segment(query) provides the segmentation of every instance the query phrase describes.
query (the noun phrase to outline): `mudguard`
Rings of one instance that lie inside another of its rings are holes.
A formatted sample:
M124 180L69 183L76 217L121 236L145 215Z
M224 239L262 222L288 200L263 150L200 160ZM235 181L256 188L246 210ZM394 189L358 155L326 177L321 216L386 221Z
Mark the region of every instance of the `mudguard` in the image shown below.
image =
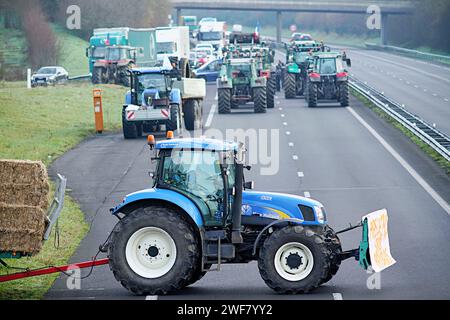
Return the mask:
M287 66L287 72L292 73L298 74L300 73L300 69L296 63L292 64L291 64Z
M113 215L120 213L124 208L132 205L139 201L148 200L162 200L167 201L183 209L192 219L198 227L203 227L203 221L202 216L199 210L191 200L184 196L174 191L165 189L155 188L151 188L142 190L126 195L121 204L111 209L110 210Z

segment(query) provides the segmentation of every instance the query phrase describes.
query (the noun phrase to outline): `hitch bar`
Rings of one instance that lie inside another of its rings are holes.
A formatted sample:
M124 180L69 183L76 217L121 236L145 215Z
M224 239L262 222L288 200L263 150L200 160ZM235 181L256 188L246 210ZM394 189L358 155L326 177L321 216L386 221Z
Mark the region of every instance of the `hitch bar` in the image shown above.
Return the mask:
M44 275L53 273L64 272L75 269L79 269L86 268L108 264L110 259L105 258L104 259L94 260L77 263L55 267L55 266L44 268L35 269L11 274L3 275L0 276L0 283L3 282L15 280L25 278L36 276Z

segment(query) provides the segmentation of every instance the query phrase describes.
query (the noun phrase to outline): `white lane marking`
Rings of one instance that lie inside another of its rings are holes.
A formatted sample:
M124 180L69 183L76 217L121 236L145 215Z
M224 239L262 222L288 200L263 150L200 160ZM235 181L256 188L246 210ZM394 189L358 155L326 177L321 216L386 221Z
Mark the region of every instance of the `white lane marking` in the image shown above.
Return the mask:
M340 293L333 293L333 299L336 300L343 300L342 294Z
M281 114L281 117L285 117L285 114Z
M419 86L418 85L414 85L415 88L419 88Z
M158 300L158 296L156 295L148 295L150 296L146 296L145 300Z
M284 109L280 107L278 108L280 111Z
M433 96L436 97L438 95L435 93L433 93Z
M376 139L402 166L416 181L443 209L446 213L450 215L450 206L430 185L413 169L409 163L405 160L394 150L392 146L387 143L381 136L350 107L346 107L347 110L368 130Z
M447 102L450 100L446 98L443 100Z
M310 193L306 191L304 193L304 197L309 198L311 197Z
M216 104L212 104L211 108L206 121L205 123L205 127L209 127L211 125L215 111L216 107Z
M294 155L292 156L293 160L298 160L298 156L296 155Z
M283 125L286 126L288 125L287 122L283 122Z
M294 145L294 143L292 142L290 142L288 143L289 147L293 147Z
M290 135L292 133L290 131L286 131L286 135Z
M276 104L280 104L281 102L280 101L276 101Z
M216 92L215 97L215 98L213 99L218 100L218 92Z
M299 178L304 177L304 173L302 172L297 172L298 177L301 177Z

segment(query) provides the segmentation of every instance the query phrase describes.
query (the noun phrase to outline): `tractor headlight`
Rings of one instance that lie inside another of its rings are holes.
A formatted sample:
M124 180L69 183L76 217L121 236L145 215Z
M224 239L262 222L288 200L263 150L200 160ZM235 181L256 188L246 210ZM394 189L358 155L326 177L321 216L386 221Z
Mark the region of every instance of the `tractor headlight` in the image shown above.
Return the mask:
M325 211L323 207L315 206L314 207L314 208L318 222L323 223L326 221L326 216Z

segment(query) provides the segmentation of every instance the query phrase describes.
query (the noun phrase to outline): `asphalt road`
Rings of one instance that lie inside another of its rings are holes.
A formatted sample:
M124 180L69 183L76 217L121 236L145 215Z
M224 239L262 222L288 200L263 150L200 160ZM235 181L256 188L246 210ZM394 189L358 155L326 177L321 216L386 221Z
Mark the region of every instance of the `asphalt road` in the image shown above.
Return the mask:
M382 208L388 208L391 250L397 264L375 276L364 271L352 260L345 261L336 276L329 282L310 294L289 296L275 294L261 281L256 263L225 265L221 272L210 272L202 280L174 295L159 297L135 297L114 280L108 266L94 268L91 276L81 281L81 289L69 290L66 284L67 276L60 276L46 296L47 299L303 299L450 299L450 251L445 247L450 241L450 216L400 163L398 157L402 157L446 202L450 201L450 179L414 145L398 131L381 120L355 99L351 99L351 107L343 108L334 103L321 104L316 108L308 108L303 99L285 100L282 93L278 94L276 106L265 114L254 114L250 105L227 115L217 115L216 85L208 85L204 109L205 135L217 134L207 128L214 128L223 132L227 129L274 129L279 135L269 151L279 146L279 169L275 175L260 175L261 165L254 165L248 178L255 181L257 190L277 191L310 196L322 202L327 209L330 224L336 229L344 228L367 213ZM106 238L117 220L109 214L108 209L118 203L128 193L151 186L151 180L147 174L151 169L150 157L145 138L125 141L120 133L100 135L87 140L55 161L51 168L51 173L59 172L67 177L71 195L77 200L91 225L90 231L73 257L72 262L88 260L97 252L98 247ZM344 249L357 248L360 238L360 230L342 235ZM371 127L398 153L396 159L376 138L367 126ZM380 289L368 289L367 282L380 285ZM248 149L259 147L251 144ZM354 56L354 66L358 64Z
M450 67L444 66L406 57L378 51L349 48L345 49L352 60L352 66L350 69L350 73L392 99L405 106L409 111L417 115L443 132L450 136Z

